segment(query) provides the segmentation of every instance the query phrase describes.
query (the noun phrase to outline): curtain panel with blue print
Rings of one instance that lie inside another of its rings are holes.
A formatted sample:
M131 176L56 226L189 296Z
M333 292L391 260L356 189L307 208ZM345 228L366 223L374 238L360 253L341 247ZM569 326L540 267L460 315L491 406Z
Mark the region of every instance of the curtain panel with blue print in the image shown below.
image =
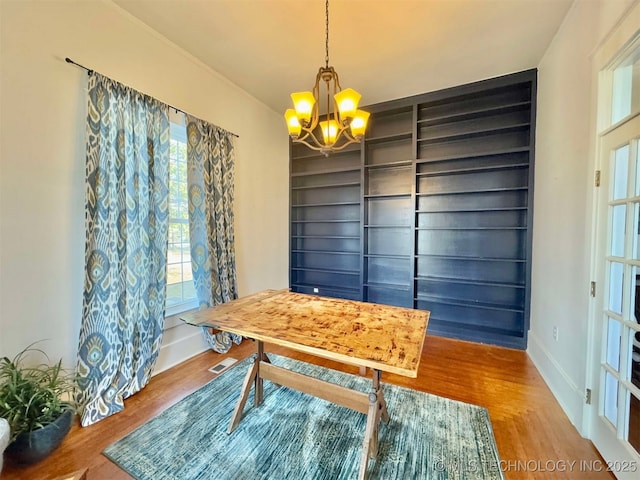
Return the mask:
M89 76L89 96L87 121L86 192L86 265L82 320L77 367L82 426L86 426L123 409L123 400L143 388L149 380L160 349L164 320L168 231L168 185L169 133L168 106L154 99L94 72Z
M189 226L193 277L198 298L201 309L224 303L237 298L237 287L234 246L233 211L234 189L234 154L233 135L203 120L187 115L187 156L188 178ZM212 350L222 353L229 351L233 341L238 344L243 340L240 336L226 332L217 332L204 328L202 332L205 339Z

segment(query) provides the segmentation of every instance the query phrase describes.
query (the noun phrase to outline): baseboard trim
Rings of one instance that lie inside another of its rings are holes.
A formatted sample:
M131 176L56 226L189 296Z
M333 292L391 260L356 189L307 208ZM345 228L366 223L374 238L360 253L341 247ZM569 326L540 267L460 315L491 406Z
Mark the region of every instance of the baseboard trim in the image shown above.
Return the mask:
M584 398L582 390L568 375L566 372L551 355L537 336L534 331L529 331L529 339L527 353L550 390L571 422L582 436L584 436L583 427L583 416Z
M208 349L202 337L200 329L193 329L194 332L170 342L165 343L164 338L152 376L154 376L164 371L185 361L190 358L203 352Z

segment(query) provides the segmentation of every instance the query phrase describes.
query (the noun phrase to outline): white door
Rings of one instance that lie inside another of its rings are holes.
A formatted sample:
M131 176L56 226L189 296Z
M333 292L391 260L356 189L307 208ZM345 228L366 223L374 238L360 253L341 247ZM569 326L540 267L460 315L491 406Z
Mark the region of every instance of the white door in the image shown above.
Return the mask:
M596 285L602 286L597 299L598 323L596 337L599 341L598 384L594 390L596 404L592 421L592 440L610 468L618 478L640 479L640 363L640 309L640 158L638 147L640 136L640 115L625 117L623 122L600 136L601 185L599 196L599 227L598 252L600 277Z

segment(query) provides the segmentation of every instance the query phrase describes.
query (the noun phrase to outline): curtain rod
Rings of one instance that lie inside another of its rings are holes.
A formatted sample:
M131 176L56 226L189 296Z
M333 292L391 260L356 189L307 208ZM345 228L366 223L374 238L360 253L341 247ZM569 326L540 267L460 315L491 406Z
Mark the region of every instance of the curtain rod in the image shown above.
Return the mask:
M67 57L66 56L65 60L67 63L72 64L83 69L87 71L89 75L94 72L94 70L86 67L78 63ZM168 104L165 103L167 102L162 102L164 103L170 108L176 111L176 112L180 112L184 114L190 115L192 115L187 112L172 105ZM237 138L239 138L239 135L232 132L228 132Z

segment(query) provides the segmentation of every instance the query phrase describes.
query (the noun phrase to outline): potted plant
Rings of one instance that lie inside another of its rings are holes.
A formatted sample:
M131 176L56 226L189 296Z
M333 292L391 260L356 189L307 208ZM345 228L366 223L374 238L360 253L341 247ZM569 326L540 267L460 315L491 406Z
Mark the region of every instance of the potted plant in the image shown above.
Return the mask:
M0 358L0 416L8 421L10 428L10 443L6 450L7 456L17 463L34 463L44 458L58 446L69 431L75 408L72 395L75 388L75 378L60 367L62 360L50 366L48 356L41 350L34 348L32 344L16 355L13 361L6 357ZM48 361L31 367L26 361L31 354L38 354Z

